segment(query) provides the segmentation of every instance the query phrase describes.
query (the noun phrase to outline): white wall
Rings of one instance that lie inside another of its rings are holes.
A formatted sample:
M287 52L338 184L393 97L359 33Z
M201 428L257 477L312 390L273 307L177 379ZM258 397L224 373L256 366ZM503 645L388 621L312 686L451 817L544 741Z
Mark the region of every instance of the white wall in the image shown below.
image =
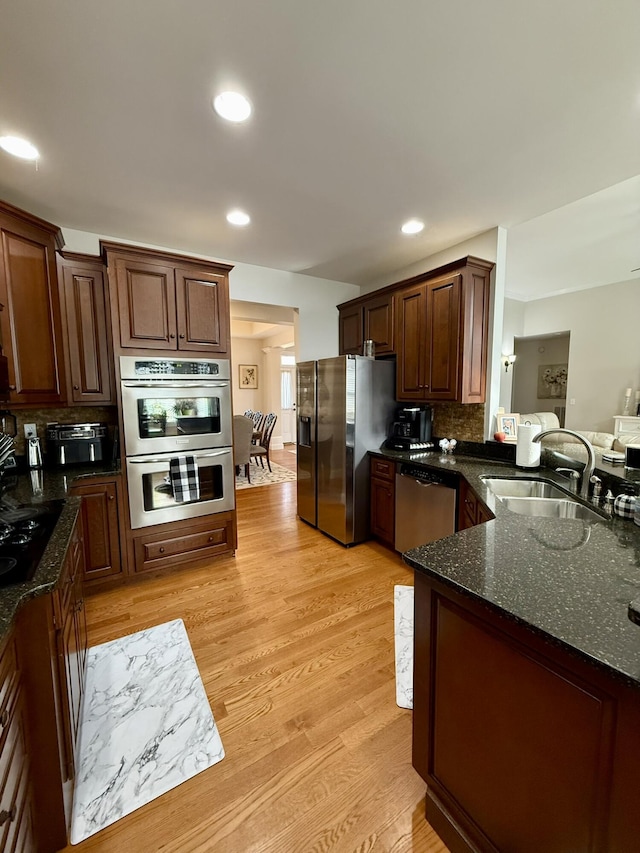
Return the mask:
M523 336L525 303L511 299L504 298L504 307L502 341L500 355L509 355L515 352L514 338ZM515 374L515 367L510 368L508 372L504 370L504 358L501 358L499 404L506 412L511 412L512 400L513 381Z
M523 335L530 336L568 330L571 336L568 375L566 422L568 428L613 432L613 416L622 412L625 388L640 389L640 279L605 286L529 302L525 305Z
M354 285L217 258L217 260L235 265L229 276L231 299L298 308L299 312L296 331L296 355L298 362L338 355L338 316L337 305L360 295L360 288ZM63 228L66 250L98 255L100 239L121 243L128 243L183 254L174 249L127 241L103 235ZM198 255L188 255L209 260L214 258Z

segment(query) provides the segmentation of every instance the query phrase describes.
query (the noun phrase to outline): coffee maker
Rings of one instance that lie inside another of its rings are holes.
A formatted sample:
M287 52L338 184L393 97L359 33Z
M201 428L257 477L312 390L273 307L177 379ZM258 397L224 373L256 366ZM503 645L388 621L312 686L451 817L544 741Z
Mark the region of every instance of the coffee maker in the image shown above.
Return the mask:
M399 406L396 410L395 419L392 425L391 434L385 443L385 448L404 451L428 450L433 448L433 444L430 440L432 433L433 411L430 405L421 406Z

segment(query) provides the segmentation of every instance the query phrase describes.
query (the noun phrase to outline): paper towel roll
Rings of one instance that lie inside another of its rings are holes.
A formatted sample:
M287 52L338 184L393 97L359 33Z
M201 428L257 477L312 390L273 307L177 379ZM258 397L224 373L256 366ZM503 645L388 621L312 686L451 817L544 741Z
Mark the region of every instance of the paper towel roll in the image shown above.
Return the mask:
M539 442L534 442L532 438L541 432L541 425L526 423L518 426L517 431L516 466L526 468L537 468L540 464L540 460L541 446Z

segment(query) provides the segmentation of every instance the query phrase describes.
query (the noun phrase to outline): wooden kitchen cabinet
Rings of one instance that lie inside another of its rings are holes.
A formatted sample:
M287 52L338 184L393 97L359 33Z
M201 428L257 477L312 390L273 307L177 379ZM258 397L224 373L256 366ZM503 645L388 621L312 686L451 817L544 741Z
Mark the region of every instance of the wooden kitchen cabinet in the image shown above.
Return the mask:
M393 548L395 536L395 463L389 460L371 457L370 484L370 522L372 535Z
M58 258L59 278L63 312L63 324L67 358L67 399L74 405L115 405L113 370L113 352L111 339L105 269L100 258L74 253L60 252Z
M489 276L492 265L475 259L468 259L462 267L448 271L446 275L435 278L413 280L396 294L397 376L397 400L402 401L454 401L464 403L484 403L485 395L489 306Z
M374 340L376 356L393 354L395 350L394 296L392 292L386 292L371 298L360 298L338 306L339 312L339 354L363 354L363 340Z
M60 577L59 586L53 596L54 620L59 683L62 700L60 704L65 736L65 765L66 779L74 779L77 759L80 717L84 692L87 646L87 635L83 588L84 562L84 545L81 519L75 528Z
M22 684L14 633L12 631L0 652L0 851L23 851L29 853L37 851L34 834L32 779L26 736L26 723L24 709L24 690Z
M89 584L123 576L123 563L120 546L121 532L120 521L124 517L122 503L122 484L119 475L108 479L84 481L71 485L70 494L81 497L83 502L81 510L84 535L84 581Z
M223 554L232 554L237 546L236 521L235 511L214 513L199 519L193 519L187 522L159 525L136 532L133 537L134 565L134 573L139 573L189 565Z
M8 402L11 407L54 405L64 405L66 395L61 315L55 253L63 244L60 228L0 201L0 299L3 309L0 313L0 323L3 350L8 359L10 390Z
M25 695L25 712L29 760L33 770L32 778L35 849L40 853L53 853L67 846L72 811L73 789L77 759L78 735L85 682L87 639L82 580L84 556L82 520L79 515L71 532L56 588L49 594L39 595L25 603L18 612L15 630L17 653Z
M464 530L490 520L494 517L490 511L484 506L475 493L465 480L461 477L458 492L458 531Z
M232 267L226 264L192 260L186 257L103 242L100 246L106 257L112 296L116 303L113 320L119 346L123 350L129 349L179 351L196 355L228 355L230 350L228 274Z
M361 355L363 348L363 311L362 304L360 302L354 305L350 304L344 307L339 306L339 355L345 355L350 354L357 355Z
M632 686L543 636L417 570L414 581L415 611L414 657L413 766L427 783L426 818L449 849L466 853L496 853L500 851L563 853L570 850L609 853L638 849L640 814L637 809L637 757L640 746L640 705L636 684Z

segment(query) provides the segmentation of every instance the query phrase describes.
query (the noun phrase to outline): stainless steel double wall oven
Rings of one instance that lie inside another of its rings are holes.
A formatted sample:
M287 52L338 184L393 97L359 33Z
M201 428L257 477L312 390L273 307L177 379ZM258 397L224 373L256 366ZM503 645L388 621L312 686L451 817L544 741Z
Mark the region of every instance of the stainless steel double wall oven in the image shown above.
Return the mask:
M122 356L120 360L124 439L132 529L234 509L234 483L230 361L192 358L181 360L152 357ZM177 501L173 493L170 475L170 460L183 455L193 456L196 462L200 496L195 500Z

